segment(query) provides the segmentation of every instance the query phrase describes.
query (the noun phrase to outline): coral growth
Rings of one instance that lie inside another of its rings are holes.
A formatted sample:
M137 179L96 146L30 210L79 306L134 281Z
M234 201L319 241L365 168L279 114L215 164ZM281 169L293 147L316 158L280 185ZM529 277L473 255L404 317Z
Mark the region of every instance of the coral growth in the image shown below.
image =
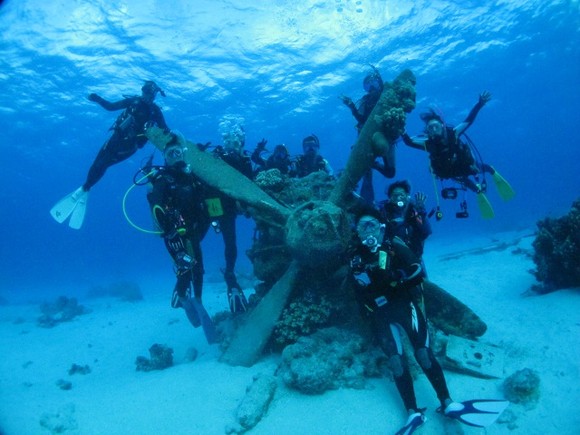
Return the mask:
M278 169L274 168L266 171L262 171L257 174L255 181L258 186L262 189L266 191L275 192L279 192L283 190L287 184L289 180L289 178L281 173Z
M58 381L57 379L56 385L61 389L66 391L67 390L71 390L72 388L72 383L69 381L63 379L59 379Z
M546 218L537 223L539 230L533 245L535 251L533 259L538 269L533 273L539 282L543 285L534 286L534 290L540 293L545 293L559 289L580 286L580 198L573 203L569 213L561 218Z
M153 344L149 350L151 359L149 359L142 356L137 357L136 362L136 371L143 371L162 370L172 366L173 364L173 349L161 344Z
M76 298L68 298L64 296L60 296L55 302L49 303L43 303L40 307L42 314L38 319L38 325L42 327L49 328L53 327L60 323L70 321L75 317L90 312L83 306L78 304Z
M76 364L72 364L71 368L68 370L68 374L71 375L78 374L85 375L91 373L91 368L87 365L82 366L75 363Z
M531 408L538 402L540 394L540 379L536 371L526 368L516 372L504 380L503 388L506 399L507 399L514 403L519 403Z
M308 337L302 337L295 344L287 346L282 353L282 360L279 370L279 374L287 386L306 394L321 394L328 390L344 387L360 389L365 388L366 378L381 375L385 362L384 353L369 351L369 343L356 333L336 328L322 329Z
M324 296L316 303L306 298L302 298L291 303L283 312L278 322L274 331L274 340L276 344L282 347L296 342L300 337L309 335L315 332L322 327L328 325L329 319L332 313L332 306Z
M270 404L274 397L277 386L277 382L275 377L270 375L260 374L253 377L253 382L246 390L246 395L240 403L236 412L236 424L226 429L226 434L238 434L246 432L256 426L266 413Z

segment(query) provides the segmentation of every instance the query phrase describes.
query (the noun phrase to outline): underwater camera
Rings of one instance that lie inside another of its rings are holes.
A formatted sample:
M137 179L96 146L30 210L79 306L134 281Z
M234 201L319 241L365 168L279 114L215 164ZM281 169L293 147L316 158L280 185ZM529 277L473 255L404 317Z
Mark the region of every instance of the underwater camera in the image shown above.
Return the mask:
M446 188L442 189L441 194L441 196L445 199L456 199L458 195L458 191L457 188L452 187L450 188Z
M436 219L438 221L440 221L443 217L443 212L437 207L436 209L434 208L429 212L428 217L431 218L434 214Z
M465 200L460 203L460 211L456 213L456 218L468 218L469 216L469 214L467 210L467 204Z

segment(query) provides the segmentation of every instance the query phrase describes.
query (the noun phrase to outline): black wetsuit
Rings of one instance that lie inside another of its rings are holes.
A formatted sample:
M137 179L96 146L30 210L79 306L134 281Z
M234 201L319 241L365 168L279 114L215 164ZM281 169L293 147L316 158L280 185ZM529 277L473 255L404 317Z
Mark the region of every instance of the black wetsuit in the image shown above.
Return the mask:
M475 160L468 145L456 137L453 127L446 126L444 136L435 140L430 138L426 140L426 150L429 154L431 167L436 176L443 179L453 179L466 177L474 175L478 172L475 166Z
M239 212L236 200L219 192L213 192L213 196L219 197L223 210L223 214L218 220L224 243L225 269L224 274L228 290L235 287L241 290L234 273L237 257L236 219ZM222 147L217 147L214 152L216 155L229 165L250 179L253 179L253 170L250 158L246 152L240 153L227 150Z
M380 90L375 90L364 95L358 103L358 107L351 103L347 106L357 121L356 127L359 134L372 111L379 100L382 92L382 86ZM375 197L373 182L373 174L372 169L376 170L387 178L393 178L395 175L395 168L392 166L383 158L382 164L374 162L371 170L367 171L363 177L360 192L361 197L371 204L374 201Z
M442 403L450 397L442 369L431 351L422 288L423 274L418 260L411 250L399 238L385 239L375 254L362 245L355 251L351 261L351 266L354 274L359 277L358 298L372 317L375 333L382 349L389 358L389 364L393 372L397 388L407 410L418 410L412 378L403 351L400 333L401 329L407 334L415 352L415 356Z
M112 134L101 148L88 172L87 178L83 186L83 190L88 191L102 178L108 168L113 165L127 159L135 153L138 149L143 147L147 141L144 131L146 123L152 123L163 129L169 130L160 108L153 101L148 102L140 96L128 97L116 102L110 102L95 94L91 94L90 99L109 111L115 111L124 109L123 113L119 116L111 128Z
M260 154L260 150L255 150L252 154L251 159L256 165L256 174L260 172L272 169L278 169L282 174L287 175L293 177L295 173L292 162L288 156L282 158L278 157L274 154L270 155L266 160Z
M348 106L357 122L356 129L360 133L370 114L379 100L381 95L382 89L380 90L376 90L372 92L369 92L362 97L358 104L358 106L354 106L354 104Z
M411 250L417 258L421 259L424 251L424 242L432 233L432 229L426 214L424 207L419 208L413 203L409 203L402 215L401 208L389 201L380 202L380 211L384 222L386 222L386 233L388 237L399 237Z
M304 177L314 172L323 171L330 175L332 175L327 161L323 157L319 155L314 156L314 158L309 158L304 155L300 155L296 158L295 165L296 176L300 178Z
M450 179L455 180L475 192L480 191L476 184L470 177L485 172L492 174L496 171L489 165L479 161L474 157L471 147L459 138L457 138L453 127L445 127L445 134L443 138L438 140L428 139L425 144L426 149L429 154L431 168L436 177L443 179Z
M491 166L482 162L474 157L471 147L461 139L462 134L473 124L478 113L485 104L481 99L474 106L464 121L465 127L461 129L460 134L457 133L456 128L449 126L443 126L444 129L442 137L433 138L427 137L423 147L416 143L406 132L401 136L405 144L414 148L423 149L429 153L431 169L436 177L443 179L449 179L457 181L476 193L480 192L480 188L470 177L485 172L493 175L495 171Z
M194 296L201 301L204 269L201 242L207 232L210 225L210 221L204 201L205 197L205 187L194 176L174 167L164 167L155 175L151 177L153 189L147 196L155 219L162 231L165 244L176 265L177 282L174 291L181 297L186 296L189 289L193 283Z

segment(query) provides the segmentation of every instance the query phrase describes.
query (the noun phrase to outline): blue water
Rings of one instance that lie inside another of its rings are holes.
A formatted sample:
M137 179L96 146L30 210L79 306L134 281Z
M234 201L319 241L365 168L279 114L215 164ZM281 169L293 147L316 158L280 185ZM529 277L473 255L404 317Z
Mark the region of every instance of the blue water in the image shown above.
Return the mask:
M35 299L44 292L83 293L93 285L125 280L144 282L160 275L172 286L171 265L161 239L135 231L124 219L121 201L141 163L154 149L148 145L129 160L113 167L91 192L86 221L80 232L54 222L48 211L57 200L80 185L118 113L107 112L85 98L93 91L112 101L126 94L138 94L143 80L155 79L168 95L158 99L169 125L194 141L220 143L218 123L225 114L244 117L249 151L264 137L272 145L285 142L293 155L301 152L301 139L314 132L321 140L321 153L340 171L356 138L353 118L337 97L343 93L357 99L363 95L362 80L373 63L389 81L407 67L416 73L418 108L408 116L407 130L414 135L422 129L419 113L430 105L437 105L451 124L462 121L483 89L494 95L468 132L487 162L495 166L517 191L515 200L503 204L491 186L489 197L497 215L491 222L479 217L472 197L470 219L455 220L456 203L443 202L444 219L433 226L437 240L533 228L537 219L565 214L580 191L578 138L580 89L580 5L578 0L442 1L357 1L171 0L161 1L7 0L0 7L0 122L4 188L0 190L2 241L0 245L0 297ZM432 206L435 196L425 154L400 144L397 153L397 178L409 178L415 189L427 192ZM145 226L151 225L143 188L131 192L128 210L133 220ZM205 242L208 274L215 274L223 264L221 239L210 233ZM253 224L240 217L238 272L251 269L243 251L250 245ZM380 194L388 182L376 176L376 188Z

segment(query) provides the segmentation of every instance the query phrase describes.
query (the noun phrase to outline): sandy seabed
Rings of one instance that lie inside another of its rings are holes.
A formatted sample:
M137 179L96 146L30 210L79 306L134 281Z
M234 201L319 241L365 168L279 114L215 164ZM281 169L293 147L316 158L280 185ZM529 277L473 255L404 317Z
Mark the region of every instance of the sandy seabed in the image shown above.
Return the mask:
M268 356L251 368L233 367L220 363L218 346L207 345L201 329L193 329L182 311L169 308L169 294L151 290L143 283L144 301L132 303L109 299L80 300L91 312L49 329L36 326L40 312L38 303L0 306L0 433L7 435L27 435L57 432L68 434L173 434L224 434L227 427L235 422L236 410L254 376L260 373L274 374L279 361L277 356ZM504 378L525 367L536 371L541 378L540 397L535 405L511 404L504 413L512 428L501 419L486 429L473 428L445 418L435 412L438 402L426 378L421 375L415 383L419 406L427 407L427 422L415 433L428 434L580 434L580 414L574 410L580 398L580 289L562 290L542 296L530 296L527 292L535 280L529 272L534 266L530 256L533 237L513 233L460 243L428 242L425 258L430 279L470 306L488 325L488 331L479 341L500 346L505 351ZM406 414L393 383L386 379L371 379L364 390L340 389L317 396L307 396L289 389L280 381L273 400L263 419L248 433L261 435L280 434L394 434L404 423ZM453 400L461 401L476 398L503 398L502 379L482 379L445 370ZM136 371L135 358L140 355L149 357L148 349L154 343L163 343L174 349L174 366L166 370L147 372ZM227 304L221 286L209 283L204 290L204 300L209 313L221 312ZM91 367L91 373L68 375L72 364ZM194 362L187 358L188 350L193 347L199 352ZM61 380L71 382L71 389L63 390L56 384ZM172 277L168 274L166 287L172 289Z

